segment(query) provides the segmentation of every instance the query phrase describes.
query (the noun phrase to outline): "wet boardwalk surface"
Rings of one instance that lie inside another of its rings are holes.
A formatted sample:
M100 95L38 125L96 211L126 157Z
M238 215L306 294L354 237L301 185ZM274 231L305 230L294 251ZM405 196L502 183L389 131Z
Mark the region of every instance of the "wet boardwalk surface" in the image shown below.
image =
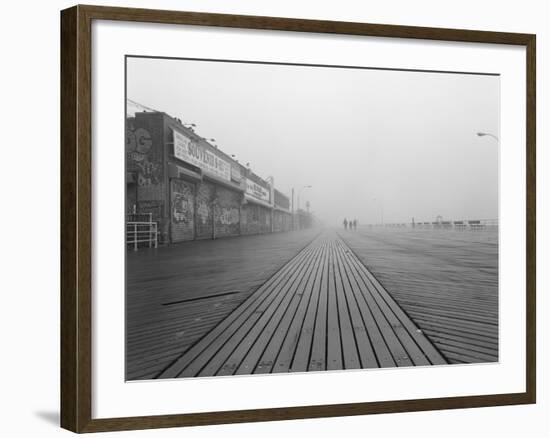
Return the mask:
M126 337L126 374L128 380L154 378L188 348L211 330L302 249L310 243L320 231L305 230L297 232L238 237L216 240L194 241L163 248L127 252Z
M498 234L496 229L475 231L431 230L378 230L365 228L352 232L339 231L340 235L361 260L385 287L391 295L423 331L450 363L498 362Z
M335 232L327 231L320 235L286 264L211 331L186 351L161 374L160 378L313 371L441 364L447 363L445 359Z
M156 250L128 252L127 299L127 380L137 379L267 373L459 363L491 362L498 360L498 237L495 231L413 230L379 230L359 227L356 231L317 230L184 243Z

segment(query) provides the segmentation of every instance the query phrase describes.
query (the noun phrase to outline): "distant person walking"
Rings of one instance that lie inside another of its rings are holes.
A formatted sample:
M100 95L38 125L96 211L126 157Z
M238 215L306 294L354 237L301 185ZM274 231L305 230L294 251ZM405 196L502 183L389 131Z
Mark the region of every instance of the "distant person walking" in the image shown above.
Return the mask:
M343 223L345 230L347 230L348 222L346 218L345 217ZM351 222L349 223L351 224ZM349 226L351 227L351 225Z
M353 227L355 231L357 228L357 219L354 219L353 222Z

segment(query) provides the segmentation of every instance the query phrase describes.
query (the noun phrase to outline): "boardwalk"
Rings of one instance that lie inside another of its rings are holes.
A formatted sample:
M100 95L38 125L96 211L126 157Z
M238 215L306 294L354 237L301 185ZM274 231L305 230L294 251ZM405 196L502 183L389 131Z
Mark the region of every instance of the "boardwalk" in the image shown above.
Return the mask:
M128 380L158 378L271 373L458 363L494 362L498 360L498 234L493 230L471 232L442 230L384 230L359 227L356 231L315 230L192 242L154 250L128 253L126 366Z
M159 378L310 371L443 364L447 361L336 233L328 231L318 237L281 268L207 334L185 351L167 368L160 374Z
M422 330L450 363L494 362L498 360L498 234L496 228L483 231L421 230L396 230L370 229L366 227L355 232L340 231L340 235L407 313Z
M126 376L128 380L154 378L188 348L211 330L302 249L320 232L316 230L304 230L296 232L249 236L216 240L196 241L162 248L127 252L126 337Z

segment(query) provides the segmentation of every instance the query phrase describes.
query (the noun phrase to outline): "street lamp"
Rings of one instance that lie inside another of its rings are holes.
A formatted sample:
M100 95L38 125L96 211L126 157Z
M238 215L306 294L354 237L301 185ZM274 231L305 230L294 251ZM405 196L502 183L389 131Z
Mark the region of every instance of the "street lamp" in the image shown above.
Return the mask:
M300 211L300 196L303 190L308 188L312 188L312 186L311 185L308 185L304 186L299 190L297 200L298 221L298 228L301 229L301 223L299 209Z
M489 133L481 132L477 132L477 136L480 137L488 136L492 138L497 141L498 144L499 140L497 136L493 134Z
M303 190L307 188L312 188L312 186L310 185L305 185L307 186L303 186L298 193L297 202L298 211L300 208L300 196Z

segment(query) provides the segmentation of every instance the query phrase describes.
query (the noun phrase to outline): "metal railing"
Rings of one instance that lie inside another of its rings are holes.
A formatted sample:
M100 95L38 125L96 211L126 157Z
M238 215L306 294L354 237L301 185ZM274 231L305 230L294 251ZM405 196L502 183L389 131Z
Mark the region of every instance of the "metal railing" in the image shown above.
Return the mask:
M127 245L131 245L136 252L140 244L147 244L149 248L158 248L158 226L157 222L150 221L126 221L126 241Z
M127 222L146 222L150 223L153 222L152 217L153 213L129 213L131 214L127 214L126 219Z
M480 219L478 220L450 220L442 221L422 222L408 223L396 223L374 224L368 224L369 227L384 228L405 228L426 229L449 230L457 230L464 231L468 230L473 231L490 229L490 228L494 229L499 227L499 219Z

